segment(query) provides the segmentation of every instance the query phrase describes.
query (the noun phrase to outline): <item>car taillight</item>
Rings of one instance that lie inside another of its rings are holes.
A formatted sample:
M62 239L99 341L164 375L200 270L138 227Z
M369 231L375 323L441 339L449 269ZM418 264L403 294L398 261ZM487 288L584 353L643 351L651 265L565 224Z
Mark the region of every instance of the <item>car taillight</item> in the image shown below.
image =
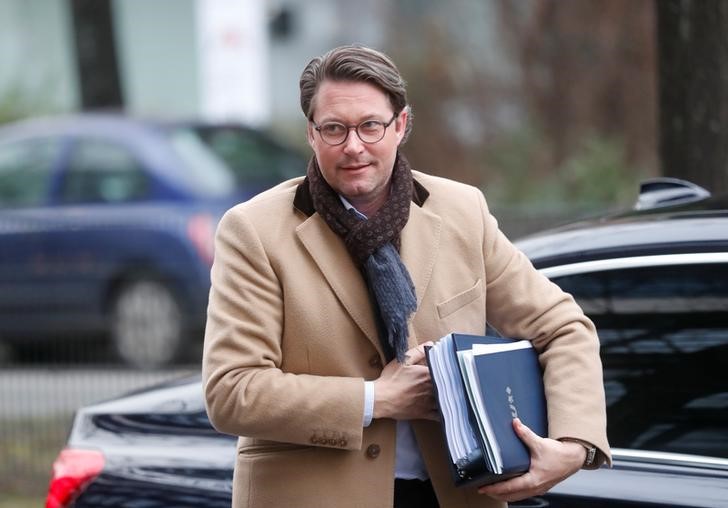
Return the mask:
M198 254L207 264L211 265L214 257L214 243L215 223L212 217L207 214L199 214L191 217L187 225L187 231L188 237L194 246Z
M66 448L62 450L54 463L45 506L49 508L64 508L69 506L78 496L90 481L100 474L104 465L104 458L102 453L94 450L87 450Z

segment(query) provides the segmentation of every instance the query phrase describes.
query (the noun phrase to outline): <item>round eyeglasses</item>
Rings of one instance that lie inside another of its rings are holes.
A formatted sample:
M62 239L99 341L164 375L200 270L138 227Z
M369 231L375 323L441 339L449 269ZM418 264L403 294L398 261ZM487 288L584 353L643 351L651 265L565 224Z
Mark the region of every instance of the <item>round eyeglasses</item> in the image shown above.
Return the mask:
M349 133L353 128L361 141L367 144L373 144L378 142L384 137L386 130L397 117L396 112L388 122L384 122L376 120L366 120L356 125L351 126L336 122L328 122L318 125L312 121L311 122L323 141L330 146L337 146L343 144L348 138Z

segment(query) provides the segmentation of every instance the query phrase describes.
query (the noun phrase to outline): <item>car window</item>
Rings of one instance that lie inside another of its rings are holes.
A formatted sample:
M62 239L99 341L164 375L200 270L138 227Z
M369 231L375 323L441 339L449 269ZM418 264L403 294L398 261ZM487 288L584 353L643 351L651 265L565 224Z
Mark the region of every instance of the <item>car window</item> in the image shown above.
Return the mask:
M225 162L235 175L236 180L239 185L278 182L303 174L305 170L305 160L294 152L276 144L255 131L233 126L206 126L197 128L193 131L213 152Z
M611 446L618 447L704 455L728 459L728 385L725 372L728 367L728 279L728 265L706 264L698 265L643 267L567 276L553 279L557 284L573 295L596 325L600 336L608 410L608 432Z
M29 140L5 144L0 147L0 207L31 206L38 206L44 203L51 182L53 167L59 153L61 145L61 140L49 139Z
M149 185L148 178L132 153L125 146L101 140L79 140L72 151L65 176L62 183L61 198L65 203L85 203L90 202L113 203L133 201L146 197Z
M210 151L194 132L186 129L177 129L170 134L169 139L176 152L185 164L185 172L180 176L185 178L199 193L208 196L223 196L229 194L235 187L235 179L230 170L220 158Z

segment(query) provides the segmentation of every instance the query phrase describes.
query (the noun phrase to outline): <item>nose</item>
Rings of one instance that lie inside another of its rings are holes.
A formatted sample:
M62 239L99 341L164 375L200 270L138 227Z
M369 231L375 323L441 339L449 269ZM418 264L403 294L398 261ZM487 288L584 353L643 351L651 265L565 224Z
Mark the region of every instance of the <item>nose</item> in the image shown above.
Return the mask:
M349 133L345 141L342 146L343 151L348 154L362 153L364 143L360 139L356 132L355 128L350 128Z

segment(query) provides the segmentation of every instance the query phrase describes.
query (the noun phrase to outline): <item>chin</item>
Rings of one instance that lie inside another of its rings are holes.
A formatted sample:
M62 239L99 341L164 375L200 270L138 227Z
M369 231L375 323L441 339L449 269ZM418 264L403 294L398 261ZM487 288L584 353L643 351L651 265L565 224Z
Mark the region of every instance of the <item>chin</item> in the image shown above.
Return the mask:
M357 197L365 195L372 191L372 185L365 181L359 181L356 180L343 182L340 188L340 192L345 196Z
M368 193L360 189L350 189L346 188L341 194L349 201L353 203L353 202L367 196Z

